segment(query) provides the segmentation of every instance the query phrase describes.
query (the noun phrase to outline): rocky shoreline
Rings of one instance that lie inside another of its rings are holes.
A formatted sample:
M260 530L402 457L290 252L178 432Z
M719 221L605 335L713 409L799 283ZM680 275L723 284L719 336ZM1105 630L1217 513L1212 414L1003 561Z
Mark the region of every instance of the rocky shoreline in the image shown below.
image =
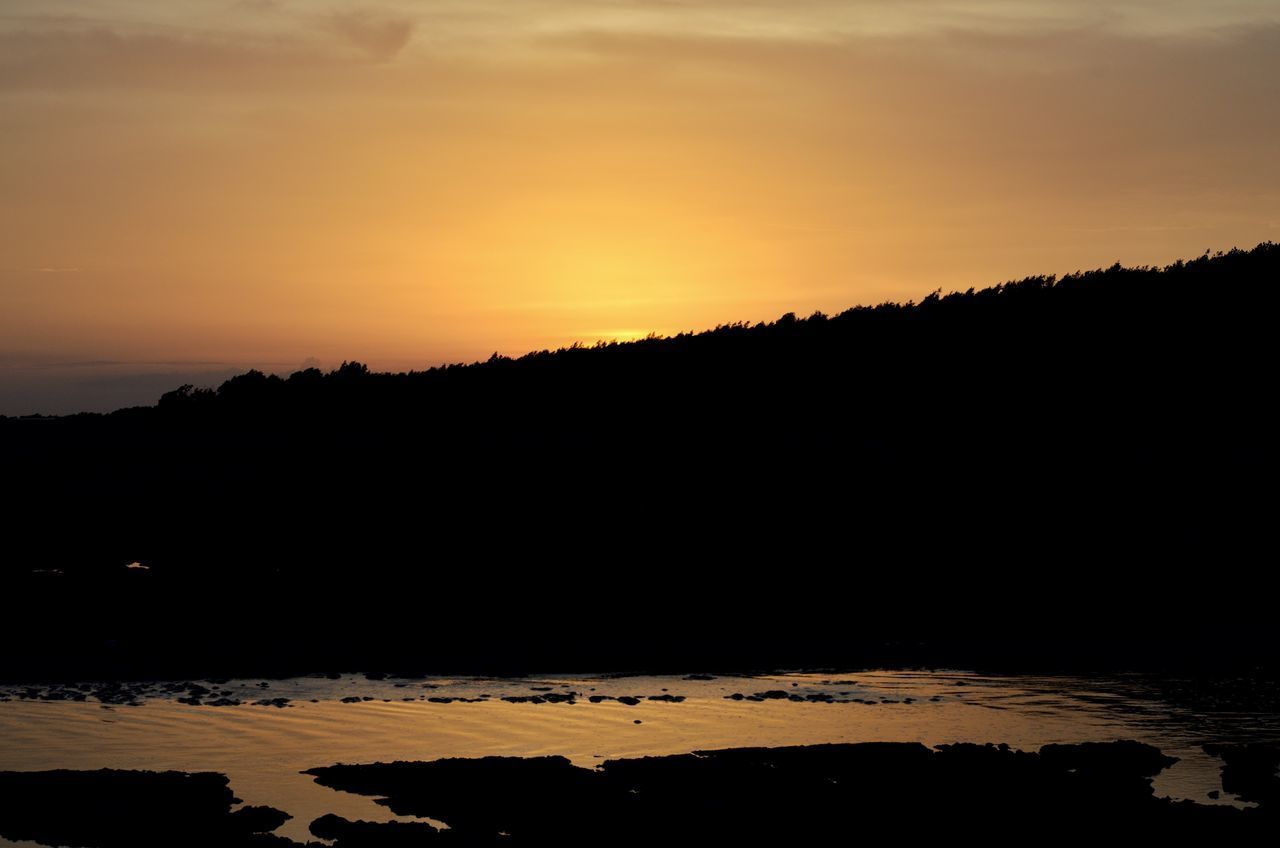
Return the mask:
M434 821L364 822L324 814L310 823L310 833L341 848L383 848L412 845L547 845L578 841L619 846L694 841L741 845L809 844L893 837L910 842L980 829L984 841L1064 843L1104 832L1136 838L1249 839L1275 833L1280 822L1280 745L1206 745L1204 751L1223 760L1223 787L1254 806L1243 809L1156 798L1150 779L1177 761L1154 747L1132 741L1043 746L1039 751L1019 751L1007 745L874 743L726 749L677 755L608 760L593 769L576 766L563 757L493 757L317 767L304 771L325 787L375 797L397 815L428 818ZM90 848L169 846L299 846L273 833L290 816L268 807L233 807L236 802L226 777L215 773L106 771L0 772L0 837Z

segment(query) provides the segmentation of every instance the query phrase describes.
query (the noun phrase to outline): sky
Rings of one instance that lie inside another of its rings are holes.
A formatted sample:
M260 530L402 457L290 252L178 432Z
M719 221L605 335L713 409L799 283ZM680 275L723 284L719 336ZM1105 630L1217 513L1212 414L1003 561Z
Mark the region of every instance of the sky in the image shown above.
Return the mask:
M379 370L401 370L605 339L626 339L910 298L1035 275L1123 264L1157 264L1280 237L1280 0L371 0L0 0L0 414L62 413L148 403L180 383L212 384L251 367L278 373L358 359Z

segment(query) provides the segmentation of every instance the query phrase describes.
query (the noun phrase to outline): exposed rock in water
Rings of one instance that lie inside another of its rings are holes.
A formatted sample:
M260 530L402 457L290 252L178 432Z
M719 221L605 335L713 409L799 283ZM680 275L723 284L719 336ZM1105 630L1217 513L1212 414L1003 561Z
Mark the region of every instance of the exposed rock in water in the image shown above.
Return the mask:
M1256 803L1274 808L1280 804L1280 745L1252 744L1209 744L1202 746L1206 753L1221 758L1225 764L1222 770L1223 790L1237 794L1242 800Z
M240 846L294 845L290 841L268 835L291 817L271 807L247 807L231 812L235 799L225 776L206 772L199 773L104 770L80 772L63 770L39 772L0 772L0 837L11 840L29 840L48 845L79 846L83 848L171 848L178 845L200 848L236 848Z
M314 820L309 827L310 833L319 838L334 841L334 848L399 848L403 846L418 846L434 844L442 832L428 823L406 822L375 823L363 821L350 821L331 813Z
M983 840L1000 844L1076 841L1100 832L1122 833L1134 839L1170 838L1227 841L1267 833L1277 826L1274 808L1243 810L1156 798L1149 779L1176 760L1136 741L1078 745L1051 745L1036 754L993 745L957 744L930 749L915 743L880 743L708 751L682 755L606 761L596 770L576 767L564 757L452 759L431 762L333 766L306 771L324 786L379 797L395 814L432 817L451 827L430 838L451 845L505 844L544 845L576 842L623 845L690 844L747 845L848 843L850 832L903 834L903 822L910 822L910 838L953 838L956 828L983 822ZM342 841L339 848L400 843Z

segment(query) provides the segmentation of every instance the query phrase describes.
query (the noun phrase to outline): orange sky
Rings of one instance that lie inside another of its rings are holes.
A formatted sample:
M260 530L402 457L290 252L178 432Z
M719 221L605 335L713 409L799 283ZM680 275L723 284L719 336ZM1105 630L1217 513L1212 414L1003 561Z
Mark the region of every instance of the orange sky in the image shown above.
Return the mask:
M385 0L357 6L330 0L6 0L0 7L0 413L102 409L152 400L162 391L204 372L206 381L248 366L283 372L355 358L392 370L607 338L669 332L923 294L1114 263L1155 263L1280 237L1280 5L1270 0L567 0Z

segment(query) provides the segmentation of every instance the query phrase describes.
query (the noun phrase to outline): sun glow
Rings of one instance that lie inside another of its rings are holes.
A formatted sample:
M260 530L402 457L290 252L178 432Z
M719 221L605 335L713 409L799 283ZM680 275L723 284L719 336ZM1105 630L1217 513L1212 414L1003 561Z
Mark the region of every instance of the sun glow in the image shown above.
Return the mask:
M1280 183L1273 150L1280 123L1270 82L1280 76L1274 3L1173 4L1156 14L1149 3L1024 2L818 3L586 3L400 2L349 15L328 3L104 2L90 16L71 0L11 0L0 14L0 163L0 412L72 411L23 387L106 380L75 363L104 364L154 381L128 402L146 403L200 369L289 371L308 361L331 367L348 358L395 370L658 331L667 333L851 306L1112 263L1141 264L1274 238Z

